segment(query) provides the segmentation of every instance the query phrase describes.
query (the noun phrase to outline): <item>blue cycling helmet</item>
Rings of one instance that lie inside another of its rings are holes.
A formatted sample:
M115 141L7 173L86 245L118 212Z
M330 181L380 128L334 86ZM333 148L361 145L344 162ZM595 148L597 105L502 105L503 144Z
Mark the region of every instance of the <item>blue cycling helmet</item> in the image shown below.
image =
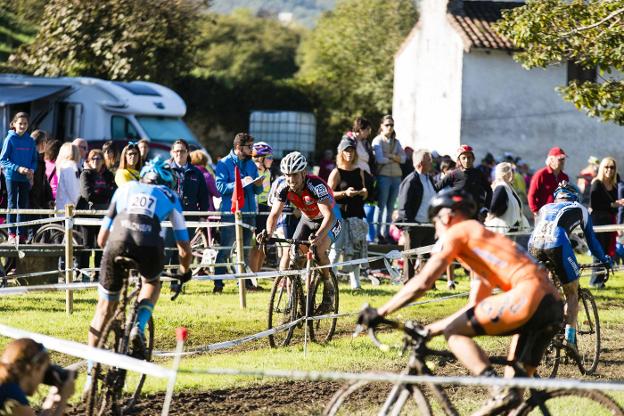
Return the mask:
M142 182L152 184L164 185L172 189L174 185L174 176L168 161L164 160L159 155L151 160L146 162L145 166L141 169L140 176Z
M555 199L564 199L570 201L579 201L579 194L580 194L579 190L575 185L571 184L566 181L561 181L558 186L554 192L553 195Z
M271 155L273 154L273 150L271 146L267 143L263 141L255 143L252 147L252 156L254 157L258 157Z

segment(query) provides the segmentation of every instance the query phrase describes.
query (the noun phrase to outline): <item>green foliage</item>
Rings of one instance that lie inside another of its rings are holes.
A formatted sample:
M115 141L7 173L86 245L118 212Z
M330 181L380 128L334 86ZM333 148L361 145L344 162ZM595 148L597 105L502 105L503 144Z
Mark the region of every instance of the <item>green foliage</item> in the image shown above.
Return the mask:
M306 27L310 28L314 26L317 20L323 12L333 9L337 0L215 0L210 10L222 14L228 14L239 8L249 9L252 13L262 15L275 15L281 12L291 12L295 21Z
M197 21L200 4L191 0L104 0L96 2L53 0L47 4L39 32L33 43L20 49L12 58L14 64L36 75L57 76L61 75L76 76L91 76L109 79L142 79L171 84L174 79L192 69L197 29Z
M319 20L317 26L301 43L299 59L301 69L298 75L298 79L316 99L318 107L317 118L325 128L324 132L320 129L326 138L334 138L349 127L354 117L358 115L365 115L375 118L391 111L392 105L393 72L394 56L405 37L413 27L417 19L417 12L413 0L340 0L334 12L327 13Z
M26 23L18 16L1 7L0 12L0 70L8 70L8 67L1 61L6 61L11 53L21 45L23 44L32 42L36 33L35 28L31 25Z
M18 17L20 20L33 22L33 24L37 24L43 16L45 7L48 2L47 0L0 0L0 11L7 11Z
M599 117L603 120L624 124L624 83L611 73L612 69L622 73L624 69L624 0L603 1L599 0L529 0L526 5L504 12L504 18L497 26L500 33L508 37L521 50L514 58L528 68L540 67L572 61L584 68L600 68L600 82L574 82L567 86L558 88L564 98L591 116Z
M282 25L274 19L255 17L247 10L238 10L230 16L212 14L206 15L202 22L200 32L200 41L198 45L197 66L194 72L203 77L212 76L225 79L234 83L265 79L283 79L292 77L297 69L295 61L296 50L300 40L300 32Z

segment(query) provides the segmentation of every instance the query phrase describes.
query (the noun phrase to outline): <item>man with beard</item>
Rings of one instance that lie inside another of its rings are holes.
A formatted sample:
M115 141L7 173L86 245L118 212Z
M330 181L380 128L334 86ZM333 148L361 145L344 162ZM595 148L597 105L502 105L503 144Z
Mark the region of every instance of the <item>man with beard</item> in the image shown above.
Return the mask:
M234 222L234 217L230 214L232 205L232 197L235 187L235 167L238 167L244 188L244 207L239 207L242 212L256 212L257 208L255 195L262 193L263 189L262 185L263 177L259 177L257 168L251 157L254 138L247 133L239 133L234 137L233 148L228 155L222 158L216 165L215 178L217 188L222 196L220 211L227 214L221 217L222 222ZM221 227L220 243L222 247L232 247L235 240L235 227ZM248 228L244 228L243 235L243 246L249 246L252 231ZM219 250L216 261L222 264L226 262L229 253L225 250ZM255 214L243 215L243 222L255 228ZM219 293L223 291L223 280L215 280L214 293ZM222 266L215 269L216 274L227 274L226 268Z

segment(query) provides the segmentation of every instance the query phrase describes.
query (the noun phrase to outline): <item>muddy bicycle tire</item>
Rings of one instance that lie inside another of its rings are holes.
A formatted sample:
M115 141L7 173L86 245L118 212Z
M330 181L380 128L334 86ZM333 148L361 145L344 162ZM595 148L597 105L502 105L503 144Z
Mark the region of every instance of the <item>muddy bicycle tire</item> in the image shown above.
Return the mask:
M324 278L322 273L318 270L314 270L312 276L310 292L308 300L309 304L309 312L311 317L338 313L339 305L339 291L338 282L333 272L329 270L329 278ZM310 332L310 336L313 341L319 343L325 343L330 341L334 335L338 317L326 319L315 319L307 321Z
M598 310L595 300L592 294L588 289L583 288L579 290L579 309L577 327L577 344L579 355L577 362L578 367L582 374L589 375L593 374L596 370L599 362L601 345L600 332L600 326Z
M303 306L303 293L300 280L298 276L284 275L278 277L274 280L269 299L269 305L267 315L268 330L288 323L295 320L302 314ZM295 327L294 325L287 329L268 336L269 344L273 348L289 345L292 338ZM289 295L287 287L291 287L291 292Z
M576 410L581 407L582 414L588 414L601 415L606 414L616 416L624 416L624 410L612 398L605 394L598 391L590 390L581 390L569 389L567 390L541 391L536 393L514 411L511 414L515 416L523 416L549 414L572 414L565 410L562 411L558 406L555 413L549 412L548 405L548 401L552 402L549 406L553 407L553 402L560 398L563 403L569 404ZM583 400L584 404L579 407L579 400ZM597 410L603 409L602 413Z
M351 398L357 395L361 395L366 403L370 401L370 396L366 391L373 383L366 381L353 381L340 388L334 395L324 409L322 413L323 416L335 416L340 415L342 410L350 415L351 410L344 409L346 401ZM420 387L416 385L407 386L404 388L411 388L410 396L417 407L418 413L415 415L422 416L432 416L432 412L430 404ZM407 414L409 413L400 413L403 407L395 414ZM384 402L380 402L380 407L383 406ZM415 414L410 410L410 414ZM393 411L397 410L393 408Z
M136 386L128 386L127 379L125 385L126 388L130 387L131 396L123 403L122 414L123 414L132 409L139 399L145 380L147 376L144 374L140 374ZM145 350L145 356L144 360L150 362L151 362L154 345L154 334L155 332L153 320L151 316L145 328L146 340L147 344ZM129 332L133 325L129 325L127 330L128 334L123 338L129 340ZM131 322L134 322L136 318L133 318Z

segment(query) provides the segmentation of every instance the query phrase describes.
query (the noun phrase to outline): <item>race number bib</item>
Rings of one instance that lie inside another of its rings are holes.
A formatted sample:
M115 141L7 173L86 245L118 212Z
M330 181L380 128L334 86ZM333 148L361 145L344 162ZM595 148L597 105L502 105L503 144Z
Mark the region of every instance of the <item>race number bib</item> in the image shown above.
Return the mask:
M148 194L140 193L130 195L127 210L128 213L143 215L147 215L153 218L156 206L156 198Z

